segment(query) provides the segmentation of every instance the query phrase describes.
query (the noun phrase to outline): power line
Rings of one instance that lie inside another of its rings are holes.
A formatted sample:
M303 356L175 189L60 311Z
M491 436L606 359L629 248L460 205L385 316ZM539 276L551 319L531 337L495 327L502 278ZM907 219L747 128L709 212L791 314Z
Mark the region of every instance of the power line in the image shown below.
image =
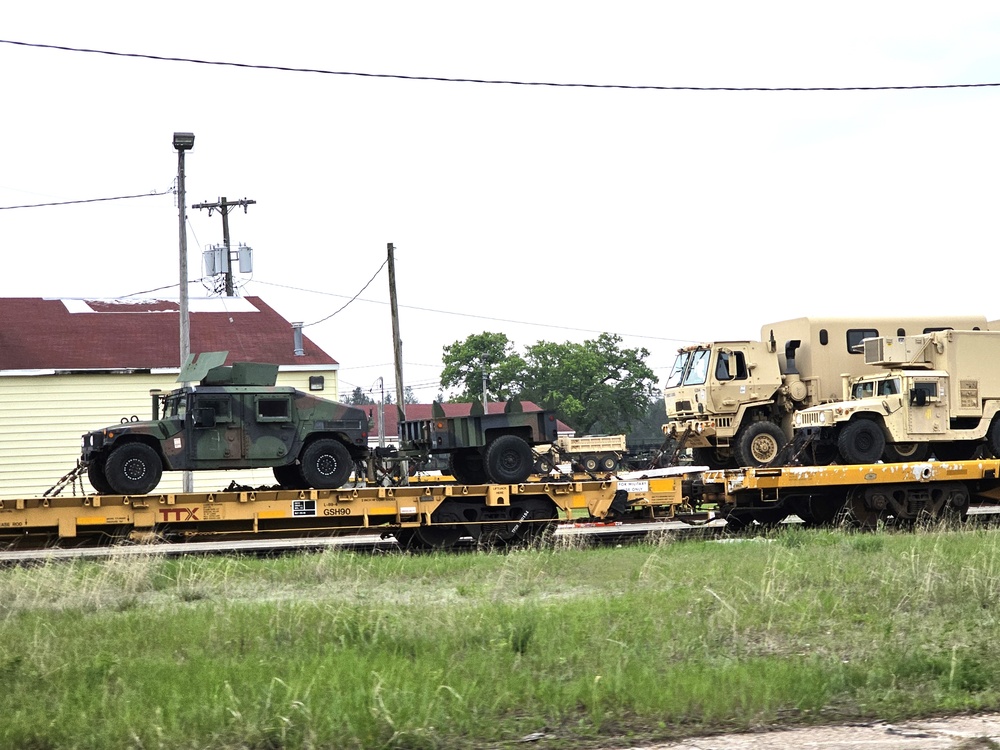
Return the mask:
M173 189L161 192L153 192L140 194L101 198L86 199L66 201L0 207L0 210L7 210L29 208L58 206L122 200L166 195L172 193Z
M430 313L478 319L494 322L508 323L584 333L605 333L606 331L531 321L500 318L475 314L468 312L458 312L410 305L400 304L400 308ZM680 343L693 343L692 339L685 339L619 332L609 332L625 337ZM297 291L342 298L347 296L259 280L255 280L254 283ZM389 302L365 299L359 301L387 306ZM315 323L322 322L345 308L346 304L332 314ZM358 294L350 298L351 303L358 299Z
M921 90L999 87L1000 83L938 84L861 86L785 87L693 86L677 86L622 84L607 84L486 79L358 72L258 64L124 52L7 40L0 40L0 44L129 58L273 71L416 81L547 87L668 91L731 92L837 92L860 91Z
M343 310L359 297L359 295L371 284L388 262L388 259L386 259L365 285L347 302L337 310L325 317L312 323L302 325L303 328L315 325L323 322L333 317Z

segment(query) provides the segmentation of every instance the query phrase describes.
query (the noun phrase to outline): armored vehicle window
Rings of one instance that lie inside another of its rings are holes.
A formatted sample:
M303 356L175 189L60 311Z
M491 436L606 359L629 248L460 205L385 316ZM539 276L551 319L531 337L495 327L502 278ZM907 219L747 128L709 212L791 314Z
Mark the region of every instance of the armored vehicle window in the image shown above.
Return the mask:
M910 396L910 402L919 405L925 404L928 400L936 399L938 395L938 384L934 381L929 382L914 382L911 387Z
M867 338L874 338L879 336L878 330L874 329L848 329L846 336L847 351L850 353L859 354L863 353L863 349L861 345L863 340Z
M227 423L231 421L231 413L230 398L227 396L199 396L195 398L194 408L196 411L204 409L210 409L214 414L215 423Z
M897 395L900 391L899 383L898 379L893 378L878 382L878 395Z
M855 384L852 389L852 398L859 399L873 396L875 383L872 381L863 381Z
M930 327L922 329L924 334L936 332L938 331L953 330L953 327ZM974 330L978 330L978 327L972 329Z
M728 351L719 351L716 367L716 379L720 381L739 380L746 380L748 371L747 371L744 352L740 351L726 352Z
M257 405L257 421L262 422L273 422L290 421L291 410L290 405L290 401L288 397L259 397L256 399Z

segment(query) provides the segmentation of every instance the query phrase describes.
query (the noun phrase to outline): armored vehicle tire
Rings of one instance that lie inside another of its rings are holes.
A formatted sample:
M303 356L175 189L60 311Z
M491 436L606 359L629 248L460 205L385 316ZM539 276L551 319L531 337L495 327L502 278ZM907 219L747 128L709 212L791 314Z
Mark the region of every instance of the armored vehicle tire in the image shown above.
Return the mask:
M97 494L114 494L114 490L109 483L105 474L103 462L98 460L89 461L87 468L88 479L91 485Z
M301 473L300 467L297 464L293 463L282 466L276 466L272 469L275 479L283 489L303 489L307 487L306 483Z
M885 449L885 437L879 425L872 420L860 419L849 423L841 429L837 442L838 451L847 464L859 464L874 463L880 460Z
M910 442L908 443L887 443L883 455L885 461L889 463L904 462L913 462L924 461L929 454L930 444L925 442Z
M123 444L113 449L104 464L104 474L109 486L115 494L130 495L146 495L155 488L161 479L163 468L161 459L153 448L143 443L134 442Z
M310 443L303 451L301 457L301 475L307 485L315 489L335 489L341 487L349 478L353 465L349 452L345 446L337 440L329 438L323 438Z
M601 454L599 458L600 470L606 472L611 472L616 471L619 467L619 462L617 457L612 453Z
M476 449L455 450L449 457L449 472L460 484L469 485L485 484L487 480L486 471L484 467L482 454Z
M757 421L748 425L741 430L737 436L735 447L736 459L739 466L756 468L768 465L776 459L787 441L785 434L779 425L768 421Z
M533 458L531 448L526 441L515 435L502 435L490 443L486 450L485 459L486 474L491 481L498 484L518 484L527 480L533 469Z

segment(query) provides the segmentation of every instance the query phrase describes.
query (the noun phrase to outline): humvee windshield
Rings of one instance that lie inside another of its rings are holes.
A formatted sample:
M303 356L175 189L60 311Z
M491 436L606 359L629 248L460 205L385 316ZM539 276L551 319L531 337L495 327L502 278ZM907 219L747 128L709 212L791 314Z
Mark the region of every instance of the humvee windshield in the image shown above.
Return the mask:
M853 385L851 396L854 399L858 399L878 396L895 395L901 393L901 387L900 378L895 377L879 380L873 380L861 381Z
M163 411L164 417L178 417L183 418L186 412L186 407L187 399L186 394L176 394L168 397L165 401Z

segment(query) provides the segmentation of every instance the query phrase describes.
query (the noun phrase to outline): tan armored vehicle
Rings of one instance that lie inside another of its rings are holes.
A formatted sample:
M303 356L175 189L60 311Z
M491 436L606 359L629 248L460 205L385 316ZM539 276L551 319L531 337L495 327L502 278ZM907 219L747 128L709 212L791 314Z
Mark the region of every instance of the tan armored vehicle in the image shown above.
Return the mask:
M681 348L663 389L668 422L664 426L665 435L684 440L685 447L693 448L694 463L719 468L738 466L762 467L774 461L792 436L792 415L798 410L843 398L842 375L858 376L874 369L865 363L861 345L864 339L886 336L899 337L948 329L987 329L985 316L943 316L937 317L861 318L798 318L762 326L760 341L720 341Z
M876 373L845 380L844 400L799 411L793 420L796 435L827 448L827 455L835 450L842 462L851 464L924 460L931 452L940 460L970 459L981 448L1000 458L1000 332L951 330L912 336L871 338L864 342L865 361L881 369Z

